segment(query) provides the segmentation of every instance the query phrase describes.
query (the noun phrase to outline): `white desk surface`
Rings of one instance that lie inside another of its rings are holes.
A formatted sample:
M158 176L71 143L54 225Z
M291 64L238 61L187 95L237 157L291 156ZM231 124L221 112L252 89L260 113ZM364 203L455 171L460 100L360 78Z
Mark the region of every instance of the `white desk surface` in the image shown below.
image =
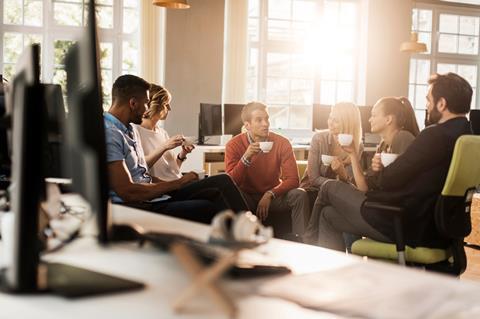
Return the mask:
M76 318L80 319L101 318L225 318L223 314L218 311L206 297L199 297L192 300L182 314L174 314L168 304L189 284L189 277L172 255L149 247L140 248L133 244L116 244L107 248L99 247L93 238L84 238L75 241L59 252L47 256L47 260L63 262L147 283L147 288L136 292L73 300L47 295L14 296L0 293L0 318ZM307 309L292 303L278 299L259 296L254 294L259 285L270 279L240 281L224 280L225 287L229 294L234 297L240 310L237 318L339 318L339 316ZM260 252L286 263L298 274L338 268L342 266L362 263L362 259L316 247L279 240L271 240L268 244L258 248ZM206 240L209 230L208 226L133 209L114 205L114 220L118 223L135 223L149 230L176 232ZM402 281L409 280L414 285L422 285L422 281L440 283L446 288L452 286L468 294L475 293L476 300L480 300L480 285L418 271L403 269L397 266L381 264L381 269Z

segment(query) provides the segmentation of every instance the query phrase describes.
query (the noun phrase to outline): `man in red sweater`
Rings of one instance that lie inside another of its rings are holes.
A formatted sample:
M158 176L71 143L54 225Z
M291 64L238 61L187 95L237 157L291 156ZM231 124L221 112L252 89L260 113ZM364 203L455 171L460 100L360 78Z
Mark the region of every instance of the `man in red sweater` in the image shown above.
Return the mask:
M251 102L244 106L241 116L247 132L238 135L228 142L226 146L225 158L226 172L230 175L242 192L251 210L264 222L270 214L276 215L286 211L291 211L292 227L292 232L297 235L302 236L305 229L305 225L310 214L308 195L303 189L298 188L299 180L295 157L290 142L285 138L269 131L269 116L265 105L258 102ZM258 143L263 141L273 141L273 148L268 152L262 152Z

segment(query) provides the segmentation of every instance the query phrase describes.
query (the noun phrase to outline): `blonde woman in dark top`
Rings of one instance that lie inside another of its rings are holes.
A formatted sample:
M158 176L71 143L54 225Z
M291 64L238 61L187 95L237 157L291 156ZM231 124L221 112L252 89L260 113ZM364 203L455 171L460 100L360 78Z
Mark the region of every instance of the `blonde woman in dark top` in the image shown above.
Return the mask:
M371 132L381 135L381 141L377 147L375 156L378 157L383 152L401 155L414 140L419 133L418 126L413 108L407 98L403 97L383 97L374 106L369 121L371 125ZM369 189L360 163L360 158L354 150L354 145L351 147L344 147L344 150L348 153L352 167L356 186L360 191L365 192Z

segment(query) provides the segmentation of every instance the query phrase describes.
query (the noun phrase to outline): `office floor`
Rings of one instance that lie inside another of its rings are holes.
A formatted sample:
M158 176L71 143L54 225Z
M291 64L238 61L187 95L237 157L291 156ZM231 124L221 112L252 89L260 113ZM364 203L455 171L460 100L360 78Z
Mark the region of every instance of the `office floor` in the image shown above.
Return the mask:
M461 279L465 279L472 280L480 282L480 250L473 249L466 247L467 261L467 269L465 273L461 276ZM480 245L480 197L473 198L473 201L471 214L472 218L472 227L473 229L471 237L466 239L470 242Z

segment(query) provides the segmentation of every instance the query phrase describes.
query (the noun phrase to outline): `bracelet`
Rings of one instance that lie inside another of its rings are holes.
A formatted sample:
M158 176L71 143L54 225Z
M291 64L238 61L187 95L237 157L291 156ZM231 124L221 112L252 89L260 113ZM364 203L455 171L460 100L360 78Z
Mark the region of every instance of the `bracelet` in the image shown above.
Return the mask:
M184 161L188 158L186 156L182 158L181 159L180 154L181 153L177 154L177 159L183 162Z

